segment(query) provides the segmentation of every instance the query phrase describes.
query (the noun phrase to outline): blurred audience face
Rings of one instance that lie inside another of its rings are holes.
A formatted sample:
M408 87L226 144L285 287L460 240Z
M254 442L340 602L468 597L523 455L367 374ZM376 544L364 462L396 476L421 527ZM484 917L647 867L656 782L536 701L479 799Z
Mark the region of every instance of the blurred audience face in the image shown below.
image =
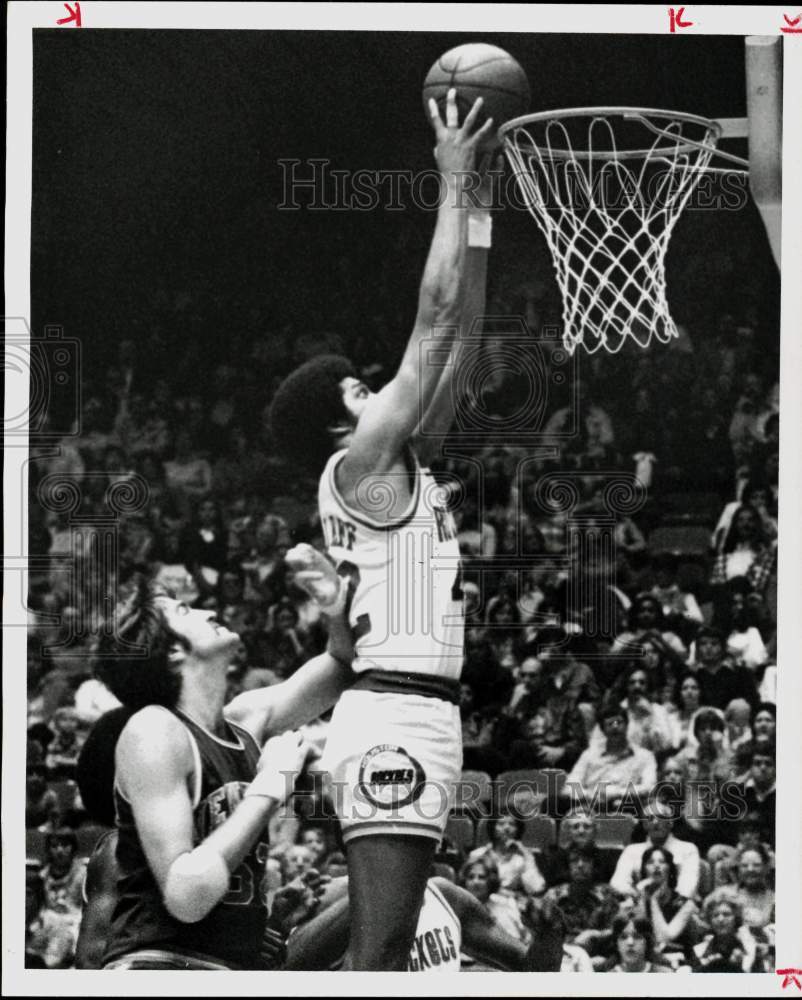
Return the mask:
M533 816L539 813L541 800L531 786L515 788L510 805L515 811L516 815L526 818Z
M746 597L743 593L737 592L732 594L730 605L730 623L732 628L739 631L745 630L749 624Z
M274 520L268 517L261 521L256 530L255 536L256 545L259 552L263 554L271 554L276 544L278 533Z
M682 707L689 712L695 711L700 705L700 697L701 693L698 681L694 678L688 677L682 683L680 690L680 695L682 703Z
M636 670L630 676L627 683L627 694L628 700L632 703L636 702L639 698L648 698L648 680L646 672L642 670Z
M702 665L715 665L720 662L723 657L723 649L721 641L717 637L709 635L703 635L696 641L697 658Z
M29 798L34 799L41 798L47 787L46 778L43 770L32 768L28 770L26 777L26 792Z
M476 863L469 867L465 876L465 889L481 902L486 903L490 895L490 890L488 876L485 866L480 863Z
M565 835L567 846L587 847L595 842L595 825L592 817L587 814L574 814L565 818L563 825L566 831Z
M727 706L725 713L725 721L730 728L730 732L735 734L743 732L749 724L751 712L751 708L748 702L744 699L733 699Z
M660 608L656 601L649 600L645 600L640 603L635 612L634 621L634 626L639 629L652 629L656 627L658 621Z
M221 580L221 592L223 601L230 604L237 603L242 599L243 589L242 582L238 574L231 572L223 572Z
M677 786L681 786L685 779L686 775L686 769L679 759L675 757L670 757L666 759L663 768L663 780Z
M211 528L217 525L217 507L213 500L207 499L200 504L198 510L198 519L201 526L205 528Z
M642 659L644 664L644 668L650 673L656 671L660 664L662 657L660 652L653 643L646 641L642 643Z
M294 609L285 607L278 611L275 620L277 630L281 632L286 632L295 628L297 624L298 620L297 614Z
M491 623L496 626L504 626L513 624L515 621L515 612L513 606L506 601L502 601L493 609Z
M758 530L758 521L753 511L747 508L742 508L737 511L733 520L733 527L735 538L741 542L751 542L755 537Z
M584 884L593 882L594 869L593 860L579 853L574 853L569 855L568 866L570 883Z
M536 744L544 742L546 736L547 722L543 715L537 714L528 720L525 726L525 734L527 739Z
M627 722L623 715L612 715L602 720L602 728L607 741L607 746L608 750L618 750L627 744Z
M737 928L737 917L736 912L732 906L724 900L715 907L710 915L710 926L712 931L716 938L721 939L731 938L735 935Z
M303 845L295 845L286 851L284 862L285 881L289 881L306 873L313 866L313 857L312 853L308 847Z
M622 966L627 971L639 971L644 967L646 960L647 942L644 936L638 931L633 922L629 922L621 931L616 943Z
M696 728L696 735L698 740L699 746L707 750L713 750L720 745L723 738L723 732L720 726L711 719L704 718Z
M302 835L302 845L308 849L311 855L312 861L312 866L317 867L327 852L326 841L322 830L316 828L312 828L304 831Z
M759 851L746 849L742 853L738 865L738 883L751 892L757 892L765 889L766 879L766 867Z
M644 868L645 876L662 885L667 883L670 870L667 855L662 851L656 849L650 856L646 862Z
M768 789L775 783L776 777L776 766L773 756L754 753L750 767L750 773L755 785L759 789Z
M543 678L543 668L541 663L536 657L527 657L522 663L520 668L519 675L521 681L525 688L525 693L530 694L535 692L542 686Z
M643 825L649 840L654 846L662 846L670 836L673 826L670 807L660 802L655 802L648 807L644 814Z
M738 845L741 849L756 848L760 845L762 839L761 832L761 826L759 818L747 817L742 822L739 828L737 841Z
M58 837L54 837L49 843L48 852L48 857L49 865L53 873L57 875L66 873L70 869L74 854L74 846L68 841Z
M473 708L475 697L473 689L468 683L461 683L460 688L460 710L463 712L468 712Z
M515 819L511 816L507 815L503 815L496 821L493 837L494 846L499 846L504 847L516 839L517 835L517 824Z
M774 715L770 711L763 709L756 714L752 728L754 737L759 738L774 739L776 734L776 720Z

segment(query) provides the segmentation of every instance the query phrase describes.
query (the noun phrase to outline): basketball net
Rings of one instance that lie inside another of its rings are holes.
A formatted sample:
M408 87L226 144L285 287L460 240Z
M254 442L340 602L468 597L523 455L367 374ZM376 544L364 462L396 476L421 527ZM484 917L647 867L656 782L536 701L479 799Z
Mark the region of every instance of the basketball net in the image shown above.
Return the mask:
M620 108L588 108L526 116L505 124L499 132L527 207L549 243L563 302L563 344L571 355L580 344L591 354L600 349L616 354L629 340L647 348L653 337L664 344L679 336L666 299L665 259L673 227L715 152L720 130L716 122L681 113Z

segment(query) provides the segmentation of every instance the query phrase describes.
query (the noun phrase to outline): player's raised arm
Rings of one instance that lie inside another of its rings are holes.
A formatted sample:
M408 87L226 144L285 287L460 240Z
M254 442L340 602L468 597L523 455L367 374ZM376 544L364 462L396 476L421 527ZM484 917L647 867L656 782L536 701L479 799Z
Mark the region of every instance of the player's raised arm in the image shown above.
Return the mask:
M461 343L469 336L473 345L482 332L482 321L485 311L487 268L492 226L491 208L493 199L492 178L499 175L502 162L499 157L495 173L488 171L483 172L480 185L468 203L468 244L465 269L465 287L459 324L451 348L451 352L425 410L416 429L414 441L416 452L422 465L427 466L439 452L443 438L451 429L455 416L456 394L460 384L465 387L471 381L463 378L455 387L454 375L460 360Z
M328 559L310 545L304 543L290 548L285 557L286 563L295 570L295 582L309 594L329 617L329 635L326 651L309 660L285 681L265 688L244 692L229 702L224 711L225 717L247 728L261 744L268 736L296 728L315 719L334 705L341 694L355 679L350 666L354 653L350 631L343 615L344 594L343 589L345 582Z
M442 329L443 349L449 350L463 316L468 257L468 200L464 193L466 178L475 169L477 149L493 128L490 118L478 129L474 128L481 106L481 99L477 100L462 125L458 125L456 92L451 90L447 99L445 124L441 118L435 101L430 102L431 117L437 139L435 156L442 178L442 197L435 230L420 288L416 321L397 374L365 407L340 470L340 481L345 488L365 474L387 471L397 459L403 446L412 436L421 414L429 405L440 378L441 368L422 363L421 348L423 341Z

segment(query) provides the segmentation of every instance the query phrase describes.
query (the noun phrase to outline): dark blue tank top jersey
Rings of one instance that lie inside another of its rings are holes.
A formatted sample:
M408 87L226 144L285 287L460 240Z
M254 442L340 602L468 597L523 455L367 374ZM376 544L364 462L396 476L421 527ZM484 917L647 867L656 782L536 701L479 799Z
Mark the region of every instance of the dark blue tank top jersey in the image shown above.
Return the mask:
M268 847L267 830L231 877L229 891L207 917L197 923L185 924L172 917L165 908L157 883L148 865L135 825L131 807L115 785L114 793L119 835L116 856L119 869L118 900L113 914L104 963L144 948L151 948L205 956L236 968L254 969L258 967L258 956L267 917L265 871ZM250 733L230 722L226 723L230 738L225 740L215 737L183 713L172 712L186 728L197 749L196 768L200 765L200 782L195 775L193 806L194 842L196 846L232 814L256 772L260 749Z

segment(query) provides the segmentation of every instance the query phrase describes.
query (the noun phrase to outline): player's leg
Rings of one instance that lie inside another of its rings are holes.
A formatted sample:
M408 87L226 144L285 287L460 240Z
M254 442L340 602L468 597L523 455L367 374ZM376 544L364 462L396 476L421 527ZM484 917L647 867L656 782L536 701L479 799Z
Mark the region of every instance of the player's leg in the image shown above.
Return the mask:
M406 970L414 938L419 913L437 844L433 838L388 833L358 837L349 841L347 846L348 858L350 913L350 942L343 969L375 971Z

